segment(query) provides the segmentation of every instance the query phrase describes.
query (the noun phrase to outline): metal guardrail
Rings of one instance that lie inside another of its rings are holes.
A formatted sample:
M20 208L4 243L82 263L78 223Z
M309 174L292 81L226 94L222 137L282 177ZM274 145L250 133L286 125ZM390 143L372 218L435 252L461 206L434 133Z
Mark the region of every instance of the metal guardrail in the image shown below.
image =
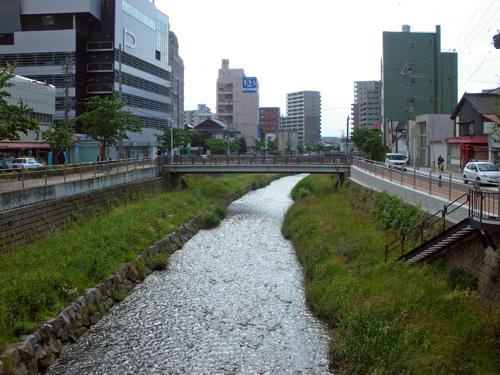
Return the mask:
M330 165L352 165L352 157L347 155L339 156L324 156L320 155L308 156L272 156L264 155L260 156L242 155L233 155L225 156L215 155L206 157L194 156L186 156L162 157L162 165L190 165L194 164L209 165L225 164L244 165Z
M500 225L500 192L492 192L482 191L475 186L470 192L469 218L474 221L478 222L480 225L484 223Z
M132 159L125 159L99 162L81 163L65 165L46 166L42 168L14 170L3 170L0 174L0 190L4 190L1 185L12 185L12 189L20 190L34 186L47 185L95 177L99 175L124 172L133 169L153 167L158 165L158 159L152 158L136 158Z

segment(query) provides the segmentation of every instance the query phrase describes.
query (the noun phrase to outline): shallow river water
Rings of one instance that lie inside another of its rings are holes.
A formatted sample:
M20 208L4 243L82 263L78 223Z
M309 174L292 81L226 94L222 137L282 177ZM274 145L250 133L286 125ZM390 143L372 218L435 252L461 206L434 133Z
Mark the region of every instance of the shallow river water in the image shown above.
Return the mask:
M301 271L290 243L283 238L280 227L285 213L292 202L288 192L304 175L281 178L263 189L251 192L230 205L227 217L217 229L202 230L171 256L168 270L154 273L136 287L124 301L116 305L48 370L48 374L77 374L81 375L120 374L318 374L328 374L327 351L328 333L326 327L310 315L305 305Z

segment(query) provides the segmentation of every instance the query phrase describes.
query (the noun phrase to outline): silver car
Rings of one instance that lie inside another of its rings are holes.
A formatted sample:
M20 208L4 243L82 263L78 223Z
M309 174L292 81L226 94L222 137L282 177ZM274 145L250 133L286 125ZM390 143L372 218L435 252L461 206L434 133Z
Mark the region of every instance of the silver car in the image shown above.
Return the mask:
M489 162L470 162L466 164L463 170L463 181L466 185L469 181L473 182L476 181L480 185L481 183L488 184L498 184L500 177L500 170L496 164Z

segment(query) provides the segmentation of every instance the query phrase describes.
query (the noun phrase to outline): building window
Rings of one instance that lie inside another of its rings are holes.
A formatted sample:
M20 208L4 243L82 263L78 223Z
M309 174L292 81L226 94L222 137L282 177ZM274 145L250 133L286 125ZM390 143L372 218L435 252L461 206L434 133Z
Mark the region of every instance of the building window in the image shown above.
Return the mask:
M54 25L54 16L52 15L43 15L42 18L42 25L46 26L53 25Z

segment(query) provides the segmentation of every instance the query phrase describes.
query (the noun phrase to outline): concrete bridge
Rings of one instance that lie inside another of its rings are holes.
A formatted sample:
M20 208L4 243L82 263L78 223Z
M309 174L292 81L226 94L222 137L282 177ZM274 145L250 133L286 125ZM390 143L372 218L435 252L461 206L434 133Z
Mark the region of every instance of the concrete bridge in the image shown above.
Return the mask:
M217 156L209 157L177 156L173 158L168 157L164 157L160 160L162 168L174 173L321 173L348 174L352 163L352 157L343 155L344 156Z
M228 156L198 157L189 156L163 157L160 160L160 169L163 171L167 170L171 176L172 185L175 187L181 186L182 182L181 175L188 173L288 173L292 174L303 173L318 173L337 174L339 177L337 183L338 187L342 186L345 180L349 175L352 162L352 157L344 155L339 156L237 156Z

